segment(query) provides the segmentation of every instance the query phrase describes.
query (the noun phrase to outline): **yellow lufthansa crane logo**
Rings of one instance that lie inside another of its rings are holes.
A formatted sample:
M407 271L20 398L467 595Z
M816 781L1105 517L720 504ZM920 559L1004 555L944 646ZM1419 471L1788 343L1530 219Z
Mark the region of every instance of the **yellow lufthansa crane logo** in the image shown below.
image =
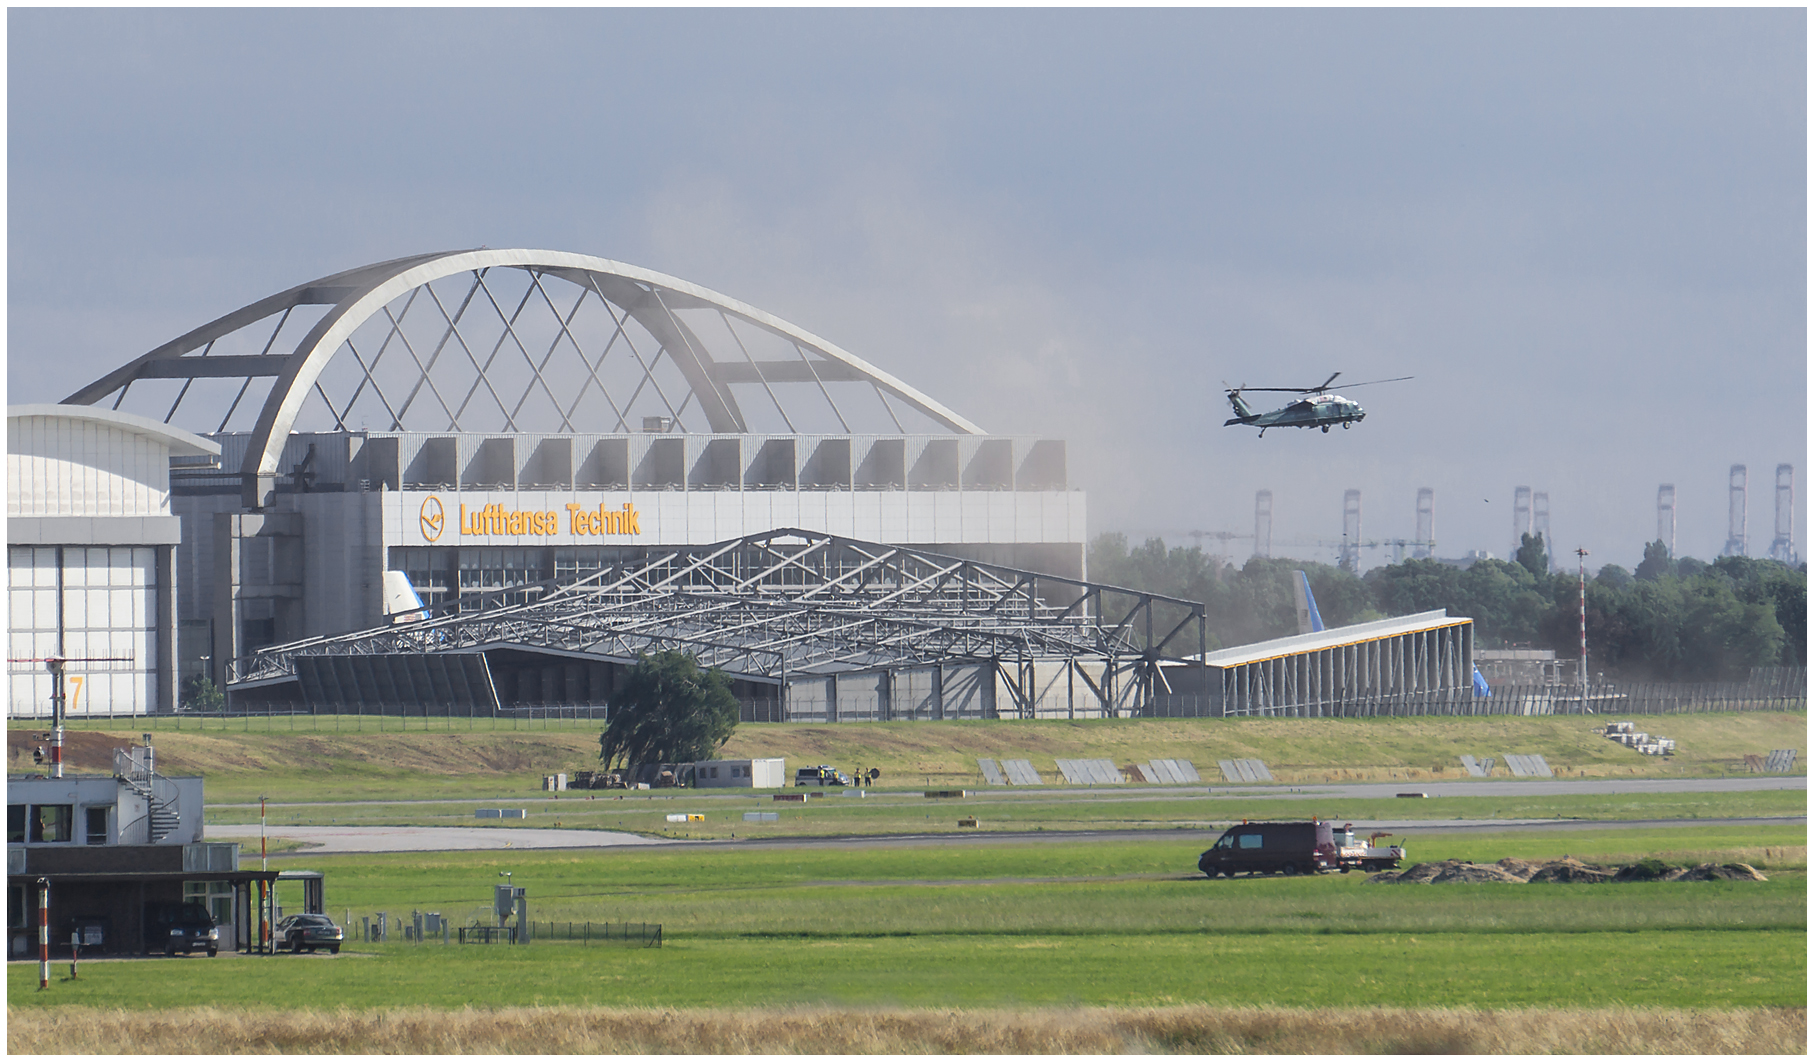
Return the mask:
M443 507L437 496L430 495L422 503L419 515L420 527L423 538L431 543L437 541L443 532L445 525L445 515Z

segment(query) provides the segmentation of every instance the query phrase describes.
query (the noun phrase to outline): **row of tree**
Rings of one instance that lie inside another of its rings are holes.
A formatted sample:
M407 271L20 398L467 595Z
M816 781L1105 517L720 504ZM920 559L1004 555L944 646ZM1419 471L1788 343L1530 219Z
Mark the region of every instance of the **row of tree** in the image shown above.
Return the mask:
M1527 535L1514 561L1480 560L1465 569L1423 558L1377 568L1360 577L1330 565L1286 559L1253 558L1238 567L1195 546L1170 548L1156 538L1131 548L1123 534L1101 534L1088 545L1091 580L1204 603L1212 646L1240 645L1297 632L1294 571L1306 572L1325 624L1334 626L1440 608L1475 619L1478 646L1551 648L1567 659L1578 656L1578 578L1574 572L1551 573L1543 539ZM1587 583L1586 604L1590 660L1596 670L1617 678L1692 681L1744 678L1754 666L1806 666L1806 567L1753 558L1727 556L1710 564L1691 558L1672 559L1661 541L1648 544L1635 571L1608 563Z

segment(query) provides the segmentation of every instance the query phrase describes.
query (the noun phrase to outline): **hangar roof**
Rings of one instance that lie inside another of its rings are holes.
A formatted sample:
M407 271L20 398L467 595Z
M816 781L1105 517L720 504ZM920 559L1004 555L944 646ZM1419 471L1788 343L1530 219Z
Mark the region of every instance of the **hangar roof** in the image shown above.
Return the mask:
M138 414L102 408L61 404L20 404L6 407L8 419L41 417L77 421L86 421L103 424L162 443L176 456L220 456L221 444L193 433Z
M1275 639L1211 652L1204 656L1203 664L1213 667L1229 667L1393 637L1420 631L1472 623L1469 617L1449 617L1445 608L1398 617L1388 618Z
M137 404L169 423L185 423L205 432L250 431L255 439L239 470L249 489L276 475L281 452L292 431L574 432L579 430L744 433L864 432L985 434L973 422L870 362L764 310L685 280L622 262L562 251L480 248L403 257L322 277L246 305L169 341L70 394L67 405Z

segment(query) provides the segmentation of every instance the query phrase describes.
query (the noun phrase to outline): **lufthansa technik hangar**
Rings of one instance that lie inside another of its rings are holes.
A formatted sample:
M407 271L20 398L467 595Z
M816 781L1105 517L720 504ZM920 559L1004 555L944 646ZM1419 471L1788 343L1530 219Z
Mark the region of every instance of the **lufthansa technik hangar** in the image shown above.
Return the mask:
M64 403L136 414L210 440L220 451L172 460L168 505L181 526L172 579L177 667L184 677L207 674L239 704L290 700L319 710L353 702L387 711L491 711L499 707L603 704L622 665L648 649L683 648L733 675L751 712L792 719L1128 714L1171 689L1158 664L1203 651L1202 607L1087 583L1084 493L1070 483L1063 439L991 435L957 412L850 352L760 309L687 281L619 262L566 252L486 248L402 258L322 277L249 304L155 349L71 394ZM417 599L387 595L387 573L405 573Z

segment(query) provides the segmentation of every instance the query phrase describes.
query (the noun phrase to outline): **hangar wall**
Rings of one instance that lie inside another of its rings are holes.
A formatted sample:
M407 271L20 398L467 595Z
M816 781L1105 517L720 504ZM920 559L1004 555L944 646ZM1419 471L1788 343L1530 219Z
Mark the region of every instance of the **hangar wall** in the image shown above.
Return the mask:
M65 711L72 715L128 715L173 710L177 701L175 552L182 526L169 505L171 460L212 460L220 448L208 440L136 415L84 407L25 405L8 408L7 501L9 678L8 715L41 716L49 711L52 678L40 659L56 656L72 659L65 674Z

